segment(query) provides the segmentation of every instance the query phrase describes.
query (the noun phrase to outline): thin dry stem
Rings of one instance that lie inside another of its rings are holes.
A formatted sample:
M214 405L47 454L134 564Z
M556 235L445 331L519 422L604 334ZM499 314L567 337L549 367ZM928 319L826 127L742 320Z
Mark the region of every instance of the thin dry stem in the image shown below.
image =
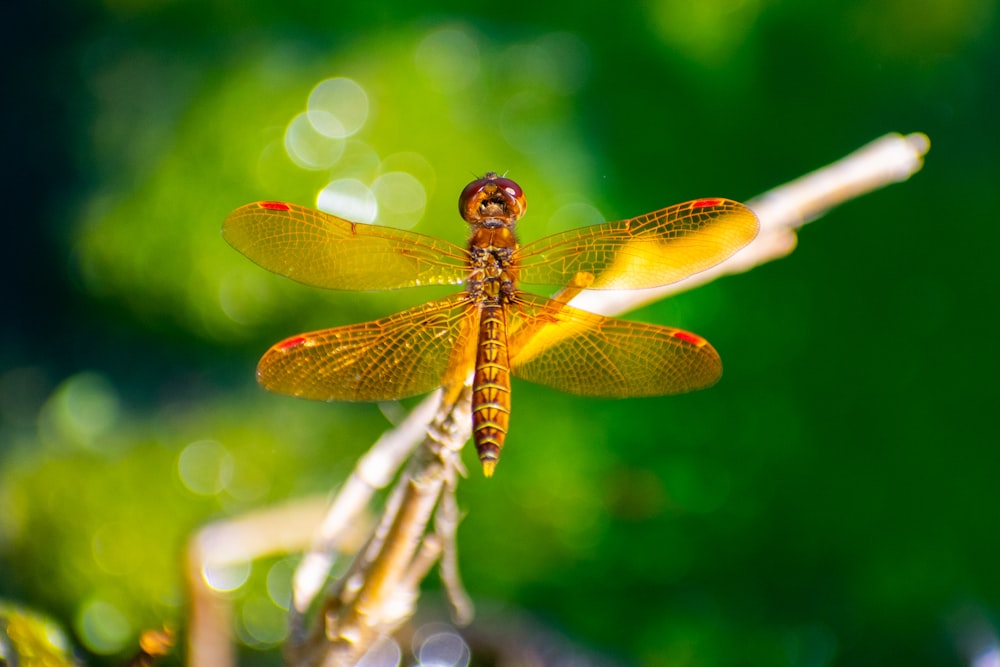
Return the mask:
M403 463L425 436L427 425L434 417L440 406L441 392L437 390L418 405L403 422L393 429L384 433L360 460L330 506L324 520L317 531L310 548L296 572L293 584L293 606L296 613L303 614L326 580L338 549L338 541L367 505L375 491L387 486Z
M416 454L394 488L381 520L349 571L327 595L318 624L304 637L291 639L285 647L288 663L296 665L354 665L381 636L389 634L414 613L420 582L448 544L453 542L456 526L450 522L446 512L438 511L434 524L438 532L427 533L427 528L444 496L454 491L454 480L461 469L459 453L470 432L470 388L465 386L438 411L434 419L426 428L426 434Z

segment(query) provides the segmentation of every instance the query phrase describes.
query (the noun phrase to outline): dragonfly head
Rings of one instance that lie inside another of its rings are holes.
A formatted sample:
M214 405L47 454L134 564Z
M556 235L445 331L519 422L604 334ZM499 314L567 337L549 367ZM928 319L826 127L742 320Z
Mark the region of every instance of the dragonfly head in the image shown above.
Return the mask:
M524 194L520 186L513 180L500 176L494 172L489 172L483 177L475 180L466 186L459 198L459 211L463 218L472 225L496 225L511 226L524 215L527 206Z

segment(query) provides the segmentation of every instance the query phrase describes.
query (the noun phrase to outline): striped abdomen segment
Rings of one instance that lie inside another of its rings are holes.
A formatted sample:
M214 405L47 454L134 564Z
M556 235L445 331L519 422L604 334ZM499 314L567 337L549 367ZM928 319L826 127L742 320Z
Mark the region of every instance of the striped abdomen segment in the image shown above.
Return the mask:
M473 437L485 476L492 476L508 431L510 408L510 376L507 343L507 334L503 308L498 305L487 305L482 308L472 399L473 425Z

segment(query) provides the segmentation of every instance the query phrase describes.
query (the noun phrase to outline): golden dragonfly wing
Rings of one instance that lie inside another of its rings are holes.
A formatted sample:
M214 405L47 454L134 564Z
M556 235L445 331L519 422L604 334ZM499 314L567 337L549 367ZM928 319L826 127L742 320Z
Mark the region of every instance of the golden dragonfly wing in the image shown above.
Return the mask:
M454 244L417 233L383 226L354 223L320 211L288 203L263 201L245 205L233 211L224 222L223 235L227 242L261 267L308 285L341 290L381 290L422 285L462 284L468 275L468 251Z
M703 338L679 329L605 317L577 309L562 303L521 292L507 308L508 344L511 372L516 377L576 395L600 397L640 397L682 393L710 386L719 380L722 370L721 360L715 349Z
M463 380L473 368L478 309L464 292L423 304L379 320L306 333L291 337L272 346L260 360L257 371L258 381L270 391L312 399L332 401L375 401L402 398L428 392L453 379Z
M520 281L527 284L563 285L578 282L580 274L593 276L593 282L585 286L589 289L632 289L656 287L676 282L718 264L746 245L756 236L759 226L755 214L745 205L727 199L713 198L694 200L630 219L584 227L552 235L522 246L515 255Z

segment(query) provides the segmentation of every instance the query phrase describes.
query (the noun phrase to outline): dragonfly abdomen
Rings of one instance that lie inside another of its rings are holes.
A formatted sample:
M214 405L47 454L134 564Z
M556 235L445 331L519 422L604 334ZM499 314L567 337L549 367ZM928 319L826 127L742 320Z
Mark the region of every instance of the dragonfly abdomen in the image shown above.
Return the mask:
M490 478L497 463L508 430L510 410L510 377L506 329L503 308L498 305L485 305L482 310L480 322L479 341L473 385L472 407L473 419L473 438L485 475Z

